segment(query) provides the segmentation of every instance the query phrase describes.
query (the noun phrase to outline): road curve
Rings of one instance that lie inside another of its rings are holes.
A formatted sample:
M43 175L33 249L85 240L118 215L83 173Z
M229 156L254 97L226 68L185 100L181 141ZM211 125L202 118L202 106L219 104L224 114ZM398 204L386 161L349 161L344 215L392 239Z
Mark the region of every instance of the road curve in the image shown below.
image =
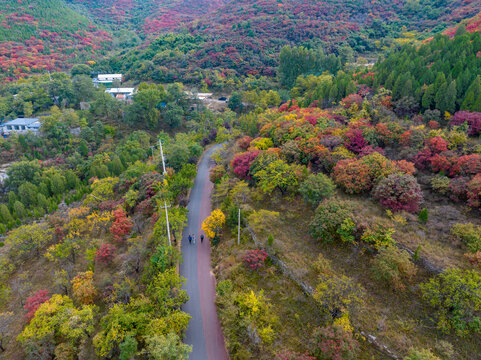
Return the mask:
M188 222L183 234L182 249L183 261L180 267L180 274L187 279L184 287L189 297L189 301L183 306L183 310L193 316L186 332L184 342L193 346L193 351L190 355L189 360L227 360L228 357L215 303L215 280L211 267L210 254L211 250L209 240L205 239L203 243L200 243L201 225L204 219L210 214L211 208L210 196L214 185L209 181L209 170L212 165L211 154L221 146L216 144L205 152L199 164L194 185L190 195L189 205ZM190 244L188 240L188 234L195 234L197 239L196 244Z

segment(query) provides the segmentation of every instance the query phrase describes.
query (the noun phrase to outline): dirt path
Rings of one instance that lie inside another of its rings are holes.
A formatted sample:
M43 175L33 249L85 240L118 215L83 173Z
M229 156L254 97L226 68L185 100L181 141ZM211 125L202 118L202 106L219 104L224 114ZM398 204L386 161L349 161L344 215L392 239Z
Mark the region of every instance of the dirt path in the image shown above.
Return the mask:
M210 196L214 185L209 180L209 169L212 164L210 158L213 153L221 145L216 145L208 150L201 159L193 188L190 195L188 221L187 227L184 229L182 245L183 261L180 267L180 273L188 280L184 286L189 296L189 301L184 305L183 310L189 313L192 317L184 339L185 343L192 345L193 351L188 359L195 360L226 360L228 357L220 324L217 314L215 302L215 279L212 273L210 255L210 241L206 239L200 244L201 226L202 222L210 213L211 207ZM190 244L188 240L188 234L195 234L197 240L195 244Z

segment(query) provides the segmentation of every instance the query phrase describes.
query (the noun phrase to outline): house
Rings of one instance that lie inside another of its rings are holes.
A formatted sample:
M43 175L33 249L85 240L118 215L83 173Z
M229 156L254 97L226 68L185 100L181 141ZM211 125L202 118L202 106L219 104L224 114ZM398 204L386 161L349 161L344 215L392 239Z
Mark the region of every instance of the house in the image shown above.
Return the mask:
M114 81L119 80L117 81L122 82L122 74L99 74L98 73L97 78L92 79L95 86L98 86L98 84L107 85L111 85Z
M130 101L136 93L136 92L135 88L108 88L105 92L110 94L113 97L119 100Z
M13 132L18 133L24 133L30 131L34 133L38 132L41 126L41 121L37 118L19 118L12 120L8 121L0 125L1 133L6 136Z

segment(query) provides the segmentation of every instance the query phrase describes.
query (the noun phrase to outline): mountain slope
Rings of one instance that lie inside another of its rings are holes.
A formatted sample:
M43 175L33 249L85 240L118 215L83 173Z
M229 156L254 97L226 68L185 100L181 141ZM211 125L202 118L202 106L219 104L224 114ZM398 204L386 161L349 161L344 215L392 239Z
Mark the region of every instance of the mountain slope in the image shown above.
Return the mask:
M65 70L69 64L92 60L106 54L111 42L111 36L88 19L69 8L62 0L19 0L15 1L7 0L0 9L0 64L0 76L7 80L23 77L34 72Z

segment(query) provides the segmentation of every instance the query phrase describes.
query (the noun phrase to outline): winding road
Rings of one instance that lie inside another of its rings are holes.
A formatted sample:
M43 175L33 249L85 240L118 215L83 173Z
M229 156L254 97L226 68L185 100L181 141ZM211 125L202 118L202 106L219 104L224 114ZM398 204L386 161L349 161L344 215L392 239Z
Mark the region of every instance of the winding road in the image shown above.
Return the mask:
M200 243L201 227L203 220L210 215L211 207L210 196L214 185L209 181L209 170L212 165L211 155L222 145L215 145L205 152L199 164L194 185L190 195L189 205L188 222L183 234L182 249L183 261L180 267L180 274L187 279L184 287L189 297L189 301L183 306L183 310L193 316L186 332L184 342L193 346L193 351L190 355L189 360L227 360L228 357L215 303L215 279L212 272L210 256L211 252L209 239L204 239L204 243ZM196 244L190 244L188 240L188 234L195 234L197 239Z

